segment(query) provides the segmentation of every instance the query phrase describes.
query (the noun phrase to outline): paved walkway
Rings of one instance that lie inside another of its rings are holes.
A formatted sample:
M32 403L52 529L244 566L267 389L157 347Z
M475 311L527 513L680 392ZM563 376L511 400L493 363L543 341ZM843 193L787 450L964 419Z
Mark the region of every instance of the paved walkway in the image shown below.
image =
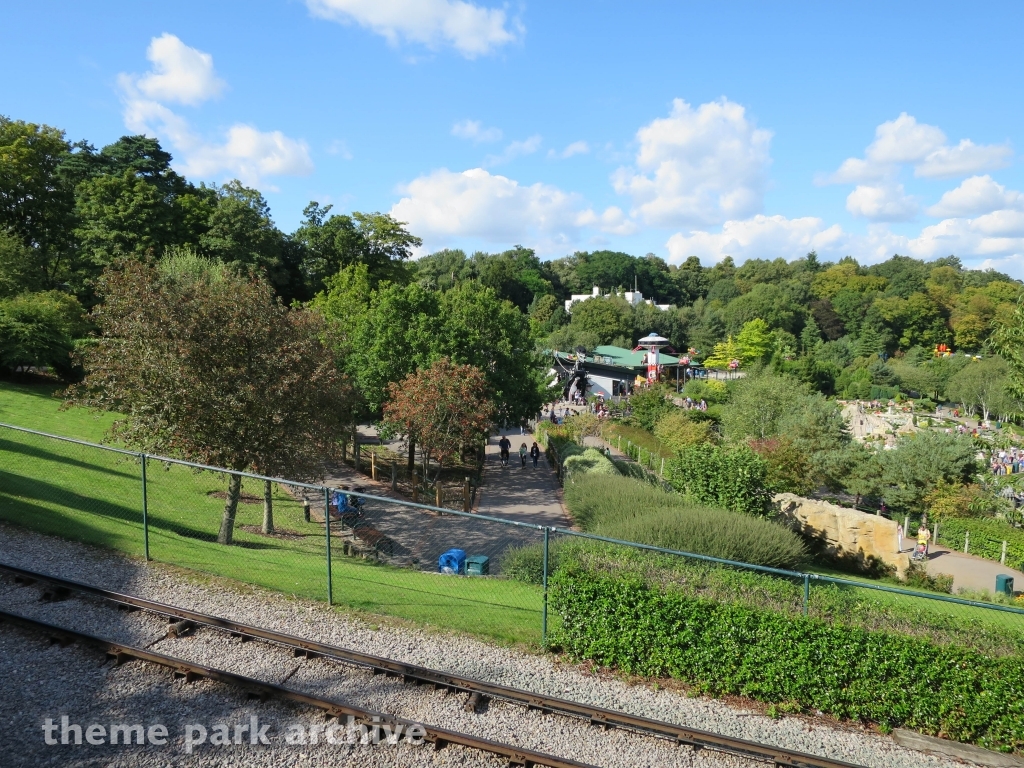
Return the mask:
M480 514L539 525L563 527L570 527L571 523L563 512L557 479L542 454L536 469L528 455L525 468L521 464L518 454L519 447L524 441L529 449L535 438L531 435L522 435L517 429L504 431L512 444L510 461L507 468L500 465L499 436L491 436L486 447L486 461L482 486L476 511Z
M1024 573L1002 565L994 561L951 550L945 547L932 545L930 549L927 564L927 571L931 574L945 574L954 576L954 592L962 587L970 590L994 592L997 574L1006 574L1014 578L1014 591L1024 591ZM916 539L904 538L903 543L904 551L912 551L916 544Z

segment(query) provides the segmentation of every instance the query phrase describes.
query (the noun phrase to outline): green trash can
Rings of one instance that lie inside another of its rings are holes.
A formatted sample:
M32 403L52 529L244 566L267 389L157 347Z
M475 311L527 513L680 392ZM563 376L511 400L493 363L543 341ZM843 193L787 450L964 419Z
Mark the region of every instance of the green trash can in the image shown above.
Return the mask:
M996 593L1003 593L1009 596L1012 596L1014 591L1014 580L1012 576L1004 574L998 574L996 577Z
M465 562L465 571L466 575L489 575L489 557L485 556L468 556Z

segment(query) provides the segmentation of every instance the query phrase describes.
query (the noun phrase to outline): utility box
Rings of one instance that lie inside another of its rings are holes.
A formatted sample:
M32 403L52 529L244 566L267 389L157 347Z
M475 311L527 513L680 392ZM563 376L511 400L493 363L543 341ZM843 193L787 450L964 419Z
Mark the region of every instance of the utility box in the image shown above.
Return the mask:
M1014 581L1013 577L1005 574L998 574L996 577L996 593L1003 593L1009 596L1012 596L1014 591Z
M485 556L468 556L465 562L465 571L466 575L489 575L489 557Z

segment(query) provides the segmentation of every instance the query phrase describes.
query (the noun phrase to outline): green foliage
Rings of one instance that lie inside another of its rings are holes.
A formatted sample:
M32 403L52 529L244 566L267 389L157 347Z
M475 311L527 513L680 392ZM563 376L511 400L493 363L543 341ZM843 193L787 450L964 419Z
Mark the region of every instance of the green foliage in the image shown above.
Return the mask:
M587 448L580 453L569 456L564 459L564 477L567 484L580 482L583 475L620 475L613 462L600 450L593 448Z
M723 425L726 437L736 442L749 437L763 439L777 435L783 418L794 411L796 405L806 393L806 388L800 381L788 376L779 376L766 371L755 375L750 375L734 383L729 404L723 410Z
M1015 527L1004 521L996 519L962 518L943 518L939 524L939 542L959 551L963 551L966 535L970 531L969 550L970 554L999 562L1001 557L1003 541L1007 541L1006 566L1019 570L1024 569L1024 530ZM1015 585L1018 590L1024 587Z
M618 474L586 474L573 484L564 486L566 505L576 523L586 530L603 536L738 561L783 568L794 568L806 559L806 550L799 536L782 526L734 512L693 505L681 496Z
M795 617L773 611L695 598L671 585L657 586L638 573L606 572L577 563L564 563L553 578L552 605L562 619L554 641L572 656L641 676L668 675L712 694L740 695L846 719L900 726L1009 751L1024 748L1024 718L1021 692L1024 688L1024 667L1019 656L996 658L958 645L940 645L923 638L882 631L872 631L816 618Z
M782 436L758 440L752 440L749 444L752 450L762 458L768 466L768 484L773 492L787 492L806 496L817 487L812 476L810 460L806 453L787 436Z
M655 425L654 434L663 445L675 451L692 446L713 442L717 439L718 434L714 431L712 421L696 421L689 417L688 412L680 409L674 409L661 417Z
M629 400L629 405L631 412L630 423L649 432L653 431L656 423L666 414L672 411L675 407L666 398L666 390L662 387L654 387L641 390L632 395Z
M974 413L976 408L985 420L993 413L999 416L1009 416L1021 410L1020 402L1011 396L1009 390L1009 367L1001 357L995 356L978 361L972 361L951 377L945 389L947 397L955 402L960 402L968 413Z
M929 430L902 437L895 450L885 451L878 455L882 470L882 480L885 500L892 508L913 513L922 512L924 497L940 482L969 484L978 470L975 458L976 450L970 439L962 436Z
M622 451L626 452L629 443L644 449L645 452L667 457L673 453L672 448L664 444L652 433L639 427L619 422L605 422L601 429L601 436L610 444L617 447L621 438Z
M76 377L76 370L70 355L75 347L74 338L84 332L83 310L75 298L59 292L28 293L0 301L0 366L11 370L30 367L51 367L64 378Z
M666 473L673 487L700 505L719 507L767 519L773 515L768 464L748 447L725 448L707 445L683 449L666 464Z
M610 344L621 337L631 338L633 333L632 318L632 309L628 303L617 297L590 299L574 304L571 313L571 327L578 333L590 333L596 335L600 344Z

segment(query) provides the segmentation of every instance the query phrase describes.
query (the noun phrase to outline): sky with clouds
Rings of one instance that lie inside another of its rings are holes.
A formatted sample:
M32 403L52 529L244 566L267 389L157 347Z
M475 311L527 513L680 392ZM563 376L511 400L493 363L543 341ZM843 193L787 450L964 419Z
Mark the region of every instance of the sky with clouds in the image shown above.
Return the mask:
M0 30L0 62L9 74L0 85L0 114L63 127L70 138L101 146L128 132L154 135L174 155L176 168L196 182L239 179L264 191L280 227L292 230L310 199L350 211L389 211L424 240L424 252L444 247L498 250L522 243L547 258L600 248L655 254L677 263L693 254L709 265L725 256L794 259L813 249L827 259L851 255L868 264L898 253L929 259L954 254L971 267L993 267L1024 278L1024 87L1018 53L1024 18L1018 2L991 2L967 12L960 3L615 3L611 2L499 3L488 0L263 0L257 3L111 2L90 7L55 0L9 7Z

